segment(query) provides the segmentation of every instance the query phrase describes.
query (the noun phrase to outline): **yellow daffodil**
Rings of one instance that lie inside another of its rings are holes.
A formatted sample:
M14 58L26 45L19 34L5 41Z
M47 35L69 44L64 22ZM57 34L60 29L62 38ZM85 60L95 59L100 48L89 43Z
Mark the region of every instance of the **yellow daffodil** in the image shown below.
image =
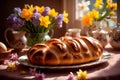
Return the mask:
M87 15L94 19L100 18L99 17L99 12L94 9L90 12L89 11Z
M65 10L63 13L64 17L64 22L67 23L69 22L68 17L68 12L67 14Z
M112 10L117 10L117 3L113 3L112 6Z
M7 72L8 71L15 71L17 69L15 63L11 62L8 64Z
M51 23L49 19L49 16L44 16L46 17L42 16L38 19L40 20L40 25L43 26L47 28L50 23Z
M39 6L35 6L35 8L39 13L43 13L44 9L44 6L40 7Z
M93 9L92 12L93 15L91 16L95 19L99 18L99 12Z
M117 3L108 3L106 7L107 8L113 10L117 10Z
M100 9L101 5L97 3L95 3L94 6L95 8Z
M101 8L101 4L103 4L103 0L96 0L96 1L94 5L95 8L100 9Z
M23 9L20 16L23 18L25 18L26 21L28 21L32 18L34 9L32 5L28 7L27 6L26 4L24 9L23 7Z
M94 6L92 10L90 11L83 17L82 17L81 21L83 22L81 22L83 26L89 27L93 24L91 23L95 23L92 21L99 21L107 19L106 17L108 16L112 16L115 15L115 10L117 10L117 3L113 3L113 1L111 0L106 0L104 3L103 0L95 0Z
M54 10L56 9L51 9L49 15L53 17L56 17L58 14L59 13Z
M82 71L80 68L78 72L77 70L77 78L80 80L86 80L87 78L87 71Z
M103 0L96 0L96 3L103 4Z
M107 4L106 8L111 9L112 7L112 3L107 3Z
M93 20L94 19L89 16L84 16L81 21L83 25L83 26L90 27L91 26L93 22L92 23Z
M115 13L116 12L112 11L108 14L113 15L115 15Z
M7 18L8 19L6 19L11 28L25 31L26 33L30 33L28 34L31 36L27 37L27 46L32 46L37 43L42 43L51 38L48 36L46 39L45 35L47 35L47 34L51 28L55 27L58 28L62 28L63 22L69 23L68 22L68 14L66 13L62 14L64 13L60 13L60 15L57 11L56 12L54 8L50 8L49 6L44 7L46 6L40 6L34 5L36 6L30 5L26 4L28 5L26 5L22 8L15 7L14 9L14 13L10 14ZM38 34L33 35L32 33L37 33L46 34L42 36Z
M30 20L33 14L32 12L27 9L23 9L21 15L22 18L26 18L24 19L28 21L29 20Z

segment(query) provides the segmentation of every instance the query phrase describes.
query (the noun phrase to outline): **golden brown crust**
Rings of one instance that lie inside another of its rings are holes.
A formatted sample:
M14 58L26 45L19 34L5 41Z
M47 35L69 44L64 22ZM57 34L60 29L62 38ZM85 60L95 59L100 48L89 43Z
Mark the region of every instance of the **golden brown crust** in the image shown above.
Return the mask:
M103 50L103 49L101 45L96 39L89 37L87 37L83 36L74 38L66 36L62 37L58 39L54 38L49 40L44 43L46 44L37 44L30 48L27 54L28 58L32 64L43 65L64 65L79 64L88 62L93 61L98 59L102 56Z

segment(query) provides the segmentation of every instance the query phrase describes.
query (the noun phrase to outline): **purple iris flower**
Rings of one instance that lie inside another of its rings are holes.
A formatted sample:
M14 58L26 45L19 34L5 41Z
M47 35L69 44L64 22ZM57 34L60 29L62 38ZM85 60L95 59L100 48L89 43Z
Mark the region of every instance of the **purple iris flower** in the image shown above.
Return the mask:
M33 20L33 25L36 26L38 26L40 22L39 19L41 15L41 14L36 11L35 11L33 15L32 22Z
M11 14L7 19L7 21L10 27L17 29L18 28L22 27L24 25L24 21L22 19L18 18L17 14Z
M44 16L49 14L50 8L51 7L45 7L44 12L42 13Z
M16 12L19 16L21 13L21 9L19 8L14 8L15 14Z
M63 14L59 14L55 19L57 20L57 24L58 28L61 28L62 26L63 21L64 17Z

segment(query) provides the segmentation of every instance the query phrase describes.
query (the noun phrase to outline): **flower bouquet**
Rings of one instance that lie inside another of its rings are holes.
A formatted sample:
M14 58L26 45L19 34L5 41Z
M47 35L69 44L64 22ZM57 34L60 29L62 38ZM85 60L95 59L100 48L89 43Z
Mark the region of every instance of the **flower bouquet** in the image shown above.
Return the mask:
M111 1L113 0L95 0L95 3L92 5L94 5L92 10L88 12L85 16L82 17L81 22L83 26L82 28L87 31L83 31L87 33L83 33L86 34L88 36L94 37L95 38L99 40L103 46L104 47L105 47L108 41L108 33L111 29L109 28L109 24L108 19L112 19L110 20L114 19L111 17L116 15L115 12L117 9L117 3L113 2Z
M26 33L28 33L27 41L27 45L30 46L34 45L35 44L40 42L44 42L46 39L45 40L45 35L48 34L49 30L55 26L59 28L63 27L62 26L62 24L63 22L68 23L68 12L67 14L65 10L63 13L64 14L58 14L60 13L56 12L54 8L51 9L51 8L47 6L48 7L40 6L42 7L35 5L37 6L29 5L26 4L23 9L19 8L14 8L14 13L10 14L10 16L8 16L7 21L10 27L14 29L26 31Z
M83 26L87 27L91 27L94 22L98 21L99 22L106 19L111 18L112 19L111 15L112 16L115 16L116 15L115 12L117 9L117 3L113 3L112 0L95 0L95 3L92 5L94 5L92 10L88 12L85 16L82 17L81 21Z

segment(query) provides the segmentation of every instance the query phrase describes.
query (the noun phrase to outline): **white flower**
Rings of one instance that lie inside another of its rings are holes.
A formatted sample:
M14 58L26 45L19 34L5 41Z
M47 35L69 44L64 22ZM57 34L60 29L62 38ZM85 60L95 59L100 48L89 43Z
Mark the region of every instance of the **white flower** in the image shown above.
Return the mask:
M84 14L86 14L90 9L89 10L90 1L87 1L83 0L79 3L78 4L78 8L79 16L80 18L84 16Z

